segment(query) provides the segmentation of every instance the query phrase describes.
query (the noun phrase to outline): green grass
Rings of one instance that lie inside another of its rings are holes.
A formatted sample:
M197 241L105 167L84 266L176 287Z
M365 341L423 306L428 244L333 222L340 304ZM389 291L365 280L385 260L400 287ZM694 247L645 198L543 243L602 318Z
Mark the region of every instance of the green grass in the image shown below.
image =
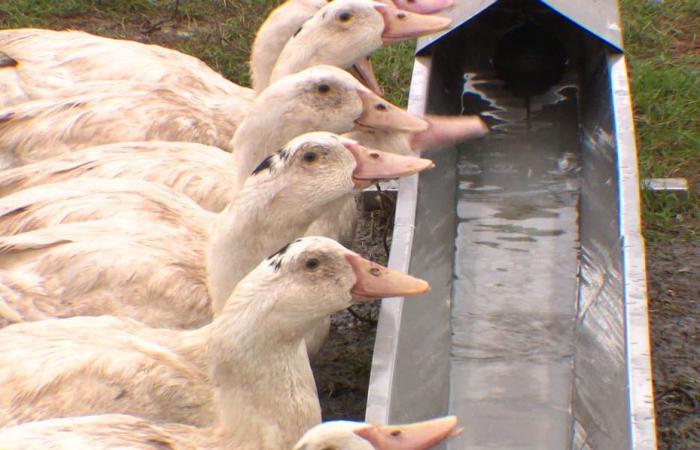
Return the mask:
M700 182L700 66L700 0L676 0L659 3L637 0L622 0L626 50L629 56L640 162L640 173L643 178L666 177L686 177L691 184L691 195L685 200L672 195L643 193L645 230L648 239L661 241L672 238L700 239L700 197L697 192Z
M142 14L156 9L157 5L147 0L102 1L96 0L63 0L59 1L49 0L1 0L0 5L0 28L19 27L49 27L54 24L59 24L64 19L82 15L111 16L116 19L123 15Z

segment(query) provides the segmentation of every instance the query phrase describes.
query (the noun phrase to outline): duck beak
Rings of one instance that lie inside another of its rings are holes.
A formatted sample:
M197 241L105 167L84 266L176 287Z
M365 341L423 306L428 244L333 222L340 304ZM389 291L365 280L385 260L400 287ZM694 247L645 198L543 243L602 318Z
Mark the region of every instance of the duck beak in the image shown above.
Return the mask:
M348 71L356 78L366 86L373 92L380 96L383 95L382 90L375 76L370 57L368 56L362 58L355 63Z
M392 270L363 258L355 253L351 252L345 256L351 265L357 280L351 290L354 300L366 300L389 297L399 297L412 296L424 293L430 291L430 286L426 281Z
M398 42L405 40L430 34L447 29L451 25L452 20L446 17L426 15L399 9L391 5L375 3L374 8L381 13L384 19L385 26L382 36L383 41L385 45Z
M367 90L359 90L358 88L357 92L361 99L363 104L363 111L361 116L356 120L356 124L369 128L391 131L421 132L429 129L429 124L420 118L411 114L392 104L375 94Z
M431 14L439 12L454 6L454 0L393 0L396 6L401 9L422 14Z
M411 138L411 147L413 151L419 154L425 151L434 150L457 144L472 139L484 137L489 134L489 128L480 116L436 116L430 115L423 118L429 125L429 129L412 135Z
M450 437L456 436L462 433L462 429L457 427L457 418L452 415L447 417L405 425L390 426L376 425L370 425L353 431L359 436L370 442L376 450L428 450Z
M356 166L353 175L353 181L357 189L362 189L382 180L394 179L415 174L424 170L436 167L431 160L415 157L398 155L371 149L354 142L353 141L344 142L345 147L352 153L356 162Z

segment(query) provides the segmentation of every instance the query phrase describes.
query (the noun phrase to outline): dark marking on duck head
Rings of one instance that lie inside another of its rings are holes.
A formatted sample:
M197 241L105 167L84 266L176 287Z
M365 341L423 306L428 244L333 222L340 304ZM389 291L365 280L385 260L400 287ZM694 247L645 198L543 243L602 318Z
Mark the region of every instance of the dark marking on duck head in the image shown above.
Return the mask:
M289 159L290 153L291 152L287 149L283 149L277 152L281 161L285 162Z
M263 171L267 169L271 171L272 162L274 155L274 154L268 156L260 162L260 164L253 170L252 175L256 175Z
M267 259L270 261L270 266L273 267L275 272L279 271L281 267L283 257L290 245L291 244L287 244L281 248Z

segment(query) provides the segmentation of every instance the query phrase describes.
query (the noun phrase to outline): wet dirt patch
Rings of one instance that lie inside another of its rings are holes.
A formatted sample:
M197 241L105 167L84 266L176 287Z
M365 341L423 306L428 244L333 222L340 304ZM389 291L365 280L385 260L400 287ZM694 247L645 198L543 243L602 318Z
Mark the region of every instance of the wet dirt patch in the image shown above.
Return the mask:
M678 242L650 244L648 248L648 278L653 368L656 415L660 449L687 450L700 448L700 242Z

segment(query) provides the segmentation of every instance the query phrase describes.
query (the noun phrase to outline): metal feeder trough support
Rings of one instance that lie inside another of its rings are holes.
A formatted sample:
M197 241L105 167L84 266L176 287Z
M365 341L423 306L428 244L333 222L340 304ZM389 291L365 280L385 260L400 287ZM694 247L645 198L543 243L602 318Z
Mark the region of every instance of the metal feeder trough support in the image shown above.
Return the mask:
M627 68L622 48L618 7L615 1L463 0L449 14L454 18L454 29L419 42L409 100L409 111L444 115L481 114L493 125L490 137L431 154L438 166L431 171L400 181L389 267L429 280L433 291L416 299L383 302L380 314L366 412L368 422L403 423L448 414L457 414L465 433L446 444L451 449L595 449L656 449L656 441L650 361L644 244L640 228L640 185ZM542 30L560 41L567 55L564 73L547 90L520 99L494 72L493 55L504 35L524 23Z

